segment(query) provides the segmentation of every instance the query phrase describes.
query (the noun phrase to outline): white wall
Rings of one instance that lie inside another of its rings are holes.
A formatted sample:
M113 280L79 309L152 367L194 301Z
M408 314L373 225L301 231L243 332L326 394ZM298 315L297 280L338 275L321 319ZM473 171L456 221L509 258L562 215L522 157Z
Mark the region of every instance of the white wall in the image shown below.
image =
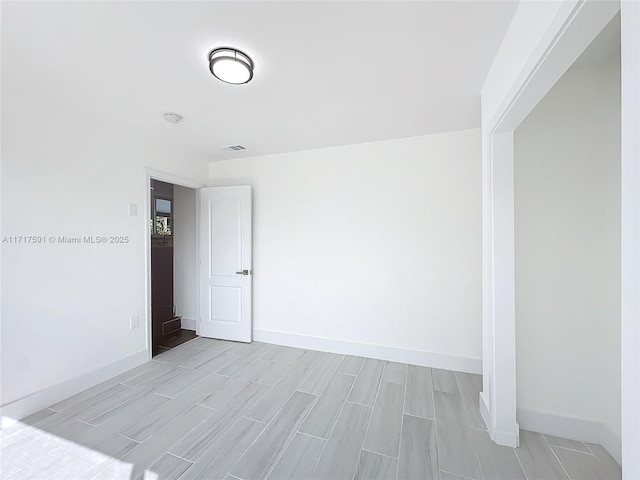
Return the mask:
M190 188L174 185L174 301L177 315L183 317L183 328L195 329L195 321L198 316L197 307L197 281L196 262L197 258L196 225L196 190Z
M215 185L251 184L254 189L254 326L259 333L264 331L426 352L473 360L474 369L479 370L481 351L480 339L481 195L479 129L442 134L261 157L210 163L210 184Z
M147 350L145 274L145 253L148 222L144 211L148 196L146 166L200 181L206 180L206 163L186 160L168 144L154 144L130 131L119 119L105 117L91 109L91 98L62 96L54 73L33 69L28 57L20 54L20 47L3 41L2 81L2 236L40 235L46 238L67 235L121 235L130 238L127 244L69 245L48 242L38 245L2 243L2 302L1 389L3 406L81 377L90 383L89 375L108 365L123 361ZM140 329L129 330L129 316L139 315ZM129 203L137 204L137 217L128 216Z
M549 92L515 132L515 194L517 402L519 411L536 412L561 417L572 417L606 425L618 443L616 451L619 458L620 418L620 61L615 56L608 63L585 67L572 67Z

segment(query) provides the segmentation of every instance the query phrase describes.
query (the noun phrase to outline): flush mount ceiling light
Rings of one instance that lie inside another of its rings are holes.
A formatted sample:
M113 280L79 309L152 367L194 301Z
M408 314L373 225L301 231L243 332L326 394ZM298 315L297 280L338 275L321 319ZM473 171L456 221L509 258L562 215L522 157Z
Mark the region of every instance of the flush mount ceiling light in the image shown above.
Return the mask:
M233 48L221 47L211 51L209 55L209 65L211 73L217 78L225 83L234 84L243 84L247 83L252 79L253 75L254 64L250 57L241 51Z

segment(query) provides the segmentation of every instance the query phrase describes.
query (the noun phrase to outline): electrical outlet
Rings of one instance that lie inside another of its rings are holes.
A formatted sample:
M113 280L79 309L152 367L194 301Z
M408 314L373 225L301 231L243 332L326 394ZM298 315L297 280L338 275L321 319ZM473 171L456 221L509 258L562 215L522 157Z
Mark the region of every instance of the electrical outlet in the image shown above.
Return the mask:
M129 206L129 216L137 216L137 204L134 203L130 203Z
M135 329L139 327L139 316L135 315L137 316L131 316L130 319L130 329Z

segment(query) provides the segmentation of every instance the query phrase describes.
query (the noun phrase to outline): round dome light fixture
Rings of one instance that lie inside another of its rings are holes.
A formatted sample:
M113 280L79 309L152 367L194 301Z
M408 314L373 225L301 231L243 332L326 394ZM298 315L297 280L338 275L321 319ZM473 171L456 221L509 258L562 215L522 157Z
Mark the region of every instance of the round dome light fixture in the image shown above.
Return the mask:
M252 79L253 75L254 64L250 57L243 52L234 48L224 47L213 49L209 54L209 65L211 73L217 78L225 83L234 84L243 84L247 83Z

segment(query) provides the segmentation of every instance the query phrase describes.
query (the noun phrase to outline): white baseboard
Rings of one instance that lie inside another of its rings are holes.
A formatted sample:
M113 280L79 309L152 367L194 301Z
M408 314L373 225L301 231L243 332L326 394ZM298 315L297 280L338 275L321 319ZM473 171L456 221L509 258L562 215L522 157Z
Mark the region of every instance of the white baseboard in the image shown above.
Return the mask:
M593 443L602 445L617 462L621 465L621 439L606 425L602 423L577 417L518 409L517 414L518 422L523 429L584 442Z
M60 383L0 407L3 425L30 415L48 407L71 396L83 391L148 361L150 356L146 349L135 354L75 378Z
M184 329L189 330L196 331L196 320L191 318L182 317L181 320L181 328Z
M502 431L498 430L494 431L493 439L495 443L499 445L513 448L517 448L519 445L519 425L517 422L515 425L515 432L506 431Z
M255 329L253 333L253 339L260 342L327 352L365 357L410 364L477 374L482 374L482 359L467 357L387 346L368 344L327 338L317 337Z
M488 399L482 390L479 394L479 407L480 413L486 425L491 439L499 445L513 448L517 448L519 445L519 424L516 422L514 431L502 431L494 429L487 401Z

